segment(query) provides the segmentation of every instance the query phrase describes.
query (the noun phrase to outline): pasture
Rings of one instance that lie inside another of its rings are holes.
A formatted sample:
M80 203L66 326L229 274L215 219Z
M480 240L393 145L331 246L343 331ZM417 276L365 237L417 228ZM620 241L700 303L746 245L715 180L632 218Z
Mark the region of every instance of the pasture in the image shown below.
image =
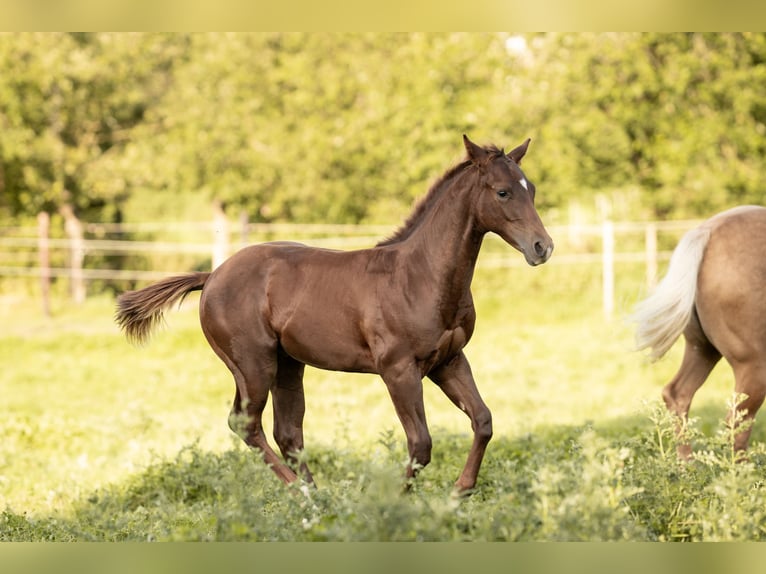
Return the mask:
M760 540L766 537L766 498L763 487L765 426L756 421L748 461L736 463L731 430L724 421L734 382L727 364L719 365L693 402L691 434L698 454L691 463L681 464L675 458L673 422L660 403L660 390L679 365L682 343L676 345L665 360L653 365L632 350L634 333L625 318L644 290L640 267L626 264L619 268L615 319L602 318L597 265L557 265L555 253L550 263L535 269L524 266L495 269L479 264L473 287L478 313L476 333L466 349L481 393L493 413L494 431L474 493L462 499L451 490L472 441L469 422L430 381L424 381L426 411L434 442L432 463L421 472L408 493L401 490L407 459L404 436L383 383L378 377L306 370L305 456L309 460L319 488L304 493L283 485L229 429L226 423L234 388L228 371L210 350L199 328L196 293L167 317L168 328L160 330L145 348L131 347L113 323L114 300L95 296L76 308L54 303L53 318L43 318L37 301L8 289L0 293L0 394L4 406L0 424L0 541L83 540L124 541L171 540L388 541ZM272 430L267 407L265 425Z

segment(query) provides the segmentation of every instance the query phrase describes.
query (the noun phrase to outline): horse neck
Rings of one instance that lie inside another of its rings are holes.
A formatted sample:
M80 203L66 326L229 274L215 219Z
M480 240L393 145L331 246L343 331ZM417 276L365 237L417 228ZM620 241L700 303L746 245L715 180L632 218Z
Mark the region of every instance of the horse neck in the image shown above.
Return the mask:
M403 253L412 259L415 268L424 275L428 275L435 283L441 297L451 300L462 297L469 290L476 262L484 235L477 227L473 216L470 202L471 190L461 178L466 176L462 175L447 184L429 210L425 213L421 222L406 241L401 244Z

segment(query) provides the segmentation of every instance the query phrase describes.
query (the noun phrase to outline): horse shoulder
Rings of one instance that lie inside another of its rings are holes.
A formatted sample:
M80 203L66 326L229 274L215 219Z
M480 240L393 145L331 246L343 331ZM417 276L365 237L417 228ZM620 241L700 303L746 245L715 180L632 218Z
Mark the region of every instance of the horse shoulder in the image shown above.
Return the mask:
M396 273L398 266L399 254L397 249L393 248L378 247L371 249L365 251L366 261L365 269L367 273L375 275L387 275L392 276Z

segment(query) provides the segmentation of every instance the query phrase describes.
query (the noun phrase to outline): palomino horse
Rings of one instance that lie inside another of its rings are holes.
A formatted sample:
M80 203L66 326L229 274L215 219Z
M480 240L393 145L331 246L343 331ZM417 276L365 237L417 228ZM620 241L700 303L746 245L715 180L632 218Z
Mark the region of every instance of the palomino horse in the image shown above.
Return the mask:
M686 344L682 363L675 377L664 387L663 398L669 410L679 416L681 424L685 423L693 396L723 355L732 368L735 378L735 391L747 396L735 409L745 412L743 423L751 421L766 397L766 299L762 290L766 282L766 208L755 206L741 206L718 214L684 235L673 253L667 274L649 297L638 305L635 316L637 323L637 343L640 349L651 349L651 358L661 358L683 332ZM745 424L744 429L736 435L734 445L739 451L747 448L751 425ZM685 459L692 452L689 444L680 444L678 453Z
M422 378L428 376L470 419L474 435L468 458L455 487L461 491L473 489L492 430L491 414L478 391L463 349L473 333L476 318L470 287L477 258L485 234L492 231L523 253L529 265L543 264L550 258L554 246L534 207L535 187L518 167L530 140L506 154L496 147L480 147L463 136L468 158L445 173L433 186L398 232L373 248L347 252L313 248L290 242L265 243L241 249L213 272L173 277L119 297L116 319L131 341L143 341L161 318L163 311L193 290L202 290L200 301L201 327L210 345L233 374L237 388L231 415L244 415L246 423L242 436L247 444L260 450L266 463L287 484L299 477L269 446L262 425L262 413L271 392L274 417L274 438L285 459L293 462L303 447L304 388L303 377L305 364L324 369L379 374L384 381L405 432L409 455L408 478L430 461L432 444L424 412ZM304 462L298 469L305 481L314 482Z

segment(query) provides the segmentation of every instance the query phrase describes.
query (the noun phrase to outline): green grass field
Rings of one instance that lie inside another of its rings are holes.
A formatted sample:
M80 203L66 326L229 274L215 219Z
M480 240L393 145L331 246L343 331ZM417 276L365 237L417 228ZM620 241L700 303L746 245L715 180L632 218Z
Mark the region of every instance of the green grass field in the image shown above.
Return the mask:
M426 408L434 440L433 459L407 494L401 488L406 455L403 434L382 381L378 377L306 370L306 453L319 487L306 495L282 485L230 431L226 423L234 385L228 371L208 347L198 325L196 296L190 297L146 347L136 348L126 342L113 323L113 299L96 297L75 309L58 300L52 319L44 319L34 298L7 290L0 294L0 392L4 410L0 422L0 540L759 540L766 534L766 507L762 485L765 429L757 423L749 462L734 465L729 432L723 421L732 392L732 377L727 365L719 365L692 405L698 460L685 466L674 459L672 422L659 405L660 390L678 366L682 344L656 365L632 351L632 330L625 318L642 291L640 268L620 268L617 317L608 321L601 316L599 268L556 265L555 258L545 267L480 268L473 284L478 311L477 331L466 350L483 396L493 412L494 432L474 495L458 500L450 492L470 446L470 422L430 382L424 381Z

